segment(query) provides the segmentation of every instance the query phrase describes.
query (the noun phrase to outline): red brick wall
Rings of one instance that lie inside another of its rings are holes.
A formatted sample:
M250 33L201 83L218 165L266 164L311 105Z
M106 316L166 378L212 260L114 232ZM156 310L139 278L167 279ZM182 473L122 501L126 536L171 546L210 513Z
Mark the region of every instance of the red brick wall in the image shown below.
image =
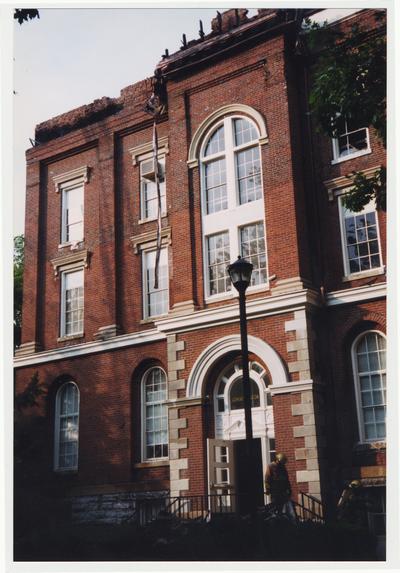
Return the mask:
M315 287L336 290L384 281L384 276L342 283L343 270L337 201L330 202L322 181L384 163L384 149L371 131L371 154L331 166L331 142L326 138L313 134L316 167L315 182L317 197L312 196L305 128L302 75L297 73L297 61L287 54L283 34L275 36L168 82L168 113L158 127L159 137L168 136L170 152L166 159L166 173L168 214L162 225L172 227L172 244L169 250L170 305L192 299L199 308L205 308L199 168L187 169L188 147L195 131L210 114L226 104L241 103L258 110L266 121L269 143L261 146L269 274L276 274L279 280L299 276L312 279L311 257L321 269L321 279L315 279ZM139 225L139 166L133 166L129 148L151 141L151 118L143 112L143 105L150 92L149 82L141 82L122 91L120 113L36 147L27 153L26 242L22 342L40 341L45 350L75 344L76 340L59 343L60 278L55 278L50 260L59 255L61 196L54 191L53 176L87 164L90 168L90 180L85 185L85 248L91 252L90 266L85 271L85 336L78 342L90 342L99 327L117 323L124 334L155 327L152 323L143 324L141 258L133 250L130 238L156 229L155 221ZM168 466L148 469L132 466L140 460L140 411L138 387L131 374L139 374L143 358L152 359L167 369L165 342L145 346L81 357L17 370L17 391L21 391L36 370L49 389L60 375L70 375L77 383L81 391L80 474L63 478L79 485L127 482L160 490L168 485ZM317 332L315 373L326 385L327 432L331 466L349 467L365 462L353 449L357 428L349 347L355 331L372 323L383 329L385 306L379 301L320 310L315 328ZM189 470L182 470L182 478L190 477L190 493L203 493L206 482L206 436L213 436L213 416L209 407L192 406L180 411L188 419L188 427L179 433L189 440L188 450L181 450L181 457L189 457ZM274 396L274 407L277 447L289 455L288 469L294 485L296 470L304 469L304 462L294 462L294 449L303 446L304 438L293 438L291 407L300 397L296 394ZM249 321L248 333L269 342L286 363L295 359L286 351L286 342L295 338L295 332L285 333L284 322L293 318L293 312ZM179 334L187 344L178 356L186 360L186 369L178 375L187 379L197 357L213 340L240 331L238 323ZM44 470L52 476L53 416L51 400L42 399L39 410L44 416L49 429ZM379 213L380 233L384 259L386 233L384 213ZM384 464L384 453L367 454L374 464ZM321 251L317 257L314 242L316 229L320 230ZM248 298L271 295L268 291ZM296 372L289 379L298 380Z
M41 398L38 413L45 416L50 441L43 447L48 450L44 471L47 476L51 476L53 464L54 404L57 380L62 376L75 381L80 391L79 466L79 475L68 478L75 485L128 482L133 480L153 482L148 489L161 489L160 484L166 485L165 480L169 479L169 467L163 467L151 469L133 469L133 464L140 461L140 433L141 407L139 387L144 367L143 361L146 357L146 364L157 363L167 370L166 355L166 345L162 343L155 343L146 347L128 348L81 357L18 370L16 374L16 392L20 393L29 381L34 372L38 371L40 380L48 391L48 396Z

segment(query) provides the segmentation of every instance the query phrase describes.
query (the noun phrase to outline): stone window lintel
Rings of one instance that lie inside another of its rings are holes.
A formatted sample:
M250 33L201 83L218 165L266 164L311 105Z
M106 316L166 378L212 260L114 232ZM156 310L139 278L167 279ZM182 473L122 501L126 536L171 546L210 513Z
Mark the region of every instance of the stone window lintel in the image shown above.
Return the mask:
M89 267L90 257L91 253L85 249L72 253L64 254L60 256L55 258L50 261L53 267L54 271L54 275L57 276L62 272L68 270L78 269L83 267L88 268Z
M154 250L157 246L157 232L155 229L154 231L150 231L130 238L130 243L132 244L135 254L139 254L144 251ZM171 244L171 227L167 227L161 230L162 248Z
M55 185L55 191L58 193L62 188L64 184L77 183L87 183L89 180L89 171L90 173L89 166L85 165L78 168L53 176L53 180Z
M151 141L146 143L138 145L128 150L132 157L132 165L136 166L143 160L151 157L153 149L153 144ZM168 138L169 137L165 136L158 139L158 155L168 155L169 153Z

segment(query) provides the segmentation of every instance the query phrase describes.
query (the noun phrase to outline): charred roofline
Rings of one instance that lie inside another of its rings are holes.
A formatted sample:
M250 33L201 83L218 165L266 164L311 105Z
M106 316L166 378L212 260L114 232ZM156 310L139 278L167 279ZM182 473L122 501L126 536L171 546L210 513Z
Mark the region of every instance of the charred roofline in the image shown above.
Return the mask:
M321 10L322 9L291 9L285 10L277 9L275 13L259 14L237 26L233 27L225 32L212 32L203 38L189 42L185 48L163 58L156 67L155 73L160 74L166 79L171 79L180 73L187 72L192 68L219 57L227 52L245 44L250 41L262 39L266 36L284 32L284 28L299 27L303 19Z

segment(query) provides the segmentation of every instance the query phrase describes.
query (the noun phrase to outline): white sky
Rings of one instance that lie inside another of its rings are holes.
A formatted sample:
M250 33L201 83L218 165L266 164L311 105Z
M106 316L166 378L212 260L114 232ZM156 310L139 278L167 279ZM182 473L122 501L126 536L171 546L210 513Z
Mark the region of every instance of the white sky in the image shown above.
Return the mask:
M166 47L171 54L180 47L183 32L188 41L198 37L199 20L202 19L205 33L209 33L211 20L216 14L217 8L145 8L96 8L82 9L40 8L40 18L24 23L21 27L15 20L14 29L14 131L13 165L14 169L14 235L24 233L25 175L25 150L30 147L29 137L33 138L36 124L104 96L118 97L121 89L151 75ZM343 17L355 11L350 9L324 10L319 19ZM249 9L249 16L256 14L256 9Z

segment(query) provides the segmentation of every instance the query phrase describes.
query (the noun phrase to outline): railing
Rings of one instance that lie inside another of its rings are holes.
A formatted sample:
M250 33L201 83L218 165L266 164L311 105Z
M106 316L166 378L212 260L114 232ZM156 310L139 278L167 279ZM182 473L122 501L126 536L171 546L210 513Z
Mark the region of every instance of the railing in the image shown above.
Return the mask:
M294 502L297 517L299 521L312 521L321 523L325 522L323 506L320 500L312 495L300 492L300 502Z
M169 497L165 496L154 498L142 498L136 500L133 520L139 524L144 525L156 519L169 518L176 518L180 520L209 520L211 516L224 515L234 515L246 506L247 496L228 493L217 494L190 496Z
M222 493L218 494L173 497L165 496L137 499L135 503L135 509L133 517L133 521L143 526L157 519L170 519L208 521L213 517L246 514L248 509L249 496L245 494ZM300 502L293 502L298 521L324 522L323 509L320 500L308 494L300 493ZM273 503L262 506L263 511L273 515L275 510Z

